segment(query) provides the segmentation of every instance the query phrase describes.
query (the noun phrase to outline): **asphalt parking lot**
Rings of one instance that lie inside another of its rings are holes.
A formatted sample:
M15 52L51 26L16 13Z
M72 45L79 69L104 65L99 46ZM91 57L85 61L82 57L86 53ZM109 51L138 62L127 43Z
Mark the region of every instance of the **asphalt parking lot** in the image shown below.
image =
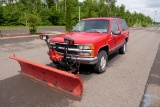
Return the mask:
M159 60L157 54L160 50L159 46L160 42L160 27L148 27L146 28L130 28L130 37L129 41L127 45L127 51L125 55L121 55L116 52L109 56L109 60L108 67L105 73L99 74L92 73L92 68L83 66L79 69L83 72L91 72L89 73L84 73L80 74L84 84L84 91L83 96L81 101L77 101L55 92L48 88L20 75L19 73L20 69L19 65L16 61L9 59L9 56L14 54L19 57L46 65L52 65L47 54L47 47L44 41L38 39L38 37L11 39L0 40L0 107L138 107L140 106L145 107L149 106L156 107L160 107L160 104L156 103L159 102L160 82L160 76L159 72L160 72ZM151 101L152 97L147 97L147 101L144 101L147 95L156 97L157 99ZM152 77L156 77L156 81L150 81L154 78Z

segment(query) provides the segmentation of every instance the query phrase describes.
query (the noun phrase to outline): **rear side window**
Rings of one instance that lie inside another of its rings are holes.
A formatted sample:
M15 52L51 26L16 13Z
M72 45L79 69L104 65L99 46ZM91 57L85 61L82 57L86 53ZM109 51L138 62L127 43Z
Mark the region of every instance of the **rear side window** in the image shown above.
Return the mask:
M121 27L122 31L124 31L129 29L127 23L126 25L126 21L123 19L118 19L119 22Z

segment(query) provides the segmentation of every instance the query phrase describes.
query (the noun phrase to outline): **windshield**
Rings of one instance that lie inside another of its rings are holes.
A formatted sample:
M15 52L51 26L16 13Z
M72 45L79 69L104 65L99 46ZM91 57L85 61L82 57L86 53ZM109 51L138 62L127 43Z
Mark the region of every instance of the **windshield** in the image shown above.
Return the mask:
M109 20L83 20L78 23L77 24L72 31L85 32L102 32L107 33L108 32L109 24Z

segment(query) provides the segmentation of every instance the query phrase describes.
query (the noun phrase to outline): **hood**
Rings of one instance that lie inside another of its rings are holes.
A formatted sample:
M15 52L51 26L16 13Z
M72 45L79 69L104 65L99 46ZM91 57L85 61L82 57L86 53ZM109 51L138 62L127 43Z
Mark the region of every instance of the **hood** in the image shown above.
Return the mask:
M69 33L63 34L56 37L51 38L50 41L55 42L64 42L64 38L67 37L69 37L73 39L76 45L77 44L92 44L106 38L106 36L109 34L104 33L90 32L71 32Z

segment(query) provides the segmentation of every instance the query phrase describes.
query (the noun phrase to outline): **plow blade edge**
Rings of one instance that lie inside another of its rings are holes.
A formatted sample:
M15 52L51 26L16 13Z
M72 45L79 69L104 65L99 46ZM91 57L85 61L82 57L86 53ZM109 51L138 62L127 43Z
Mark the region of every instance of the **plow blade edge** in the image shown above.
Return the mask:
M14 59L18 61L21 67L21 73L28 76L32 78L40 81L46 84L51 87L52 87L52 89L59 92L63 94L74 96L74 98L76 98L81 99L83 91L83 85L82 81L79 77L79 76L73 74L60 70L47 66L33 62L19 58L14 56L10 56L11 59Z

